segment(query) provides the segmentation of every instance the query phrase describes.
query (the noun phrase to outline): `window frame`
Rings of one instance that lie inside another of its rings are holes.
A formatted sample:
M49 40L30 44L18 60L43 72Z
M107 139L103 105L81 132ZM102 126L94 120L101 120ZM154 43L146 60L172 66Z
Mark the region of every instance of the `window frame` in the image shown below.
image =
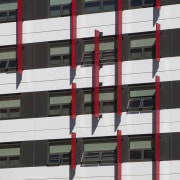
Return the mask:
M81 14L92 14L106 12L117 11L117 5L118 1L116 0L114 0L115 4L115 9L113 10L104 10L104 2L111 1L109 0L96 0L89 2L85 2L85 0L83 0L83 13ZM95 2L100 2L100 10L96 12L86 12L86 6L85 8L86 4L94 3L92 2L97 3Z
M0 109L0 111L3 110L7 110L7 115L6 116L8 117L4 118L6 117L1 118L0 116L0 120L16 119L22 118L21 117L21 101L22 103L21 99L21 95L19 94L15 94L17 95L1 95L0 98L0 100L2 96L4 98L8 97L6 98L14 97L18 97L20 101L20 106L18 107L12 107L4 108ZM19 116L17 117L10 117L10 110L12 109L19 109Z
M117 142L116 138L112 137L111 138L101 139L84 139L83 142L83 151L80 163L82 167L83 166L90 166L105 165L109 165L113 164L117 162L117 148L113 151L108 150L102 151L103 150L95 151L85 151L84 146L86 145L84 144L105 143L110 143L115 142L115 143ZM91 164L87 163L88 161L84 161L84 158L90 154L94 154L93 153L97 155L97 161L89 161L92 162ZM109 161L104 161L104 162L102 161L103 153L113 153L114 157L114 159Z
M52 42L48 43L49 53L48 63L48 67L58 67L71 66L72 62L71 63L72 57L72 45L71 41L59 41L57 42ZM57 64L50 64L51 60L51 56L52 57L50 53L50 49L54 47L67 47L68 45L70 53L68 54L64 54L52 55L55 57L61 57L60 59L61 63ZM67 64L63 63L63 59L64 61L63 57L65 56L69 56L69 64Z
M62 4L57 5L53 5L51 6L50 4L50 0L49 1L49 18L53 18L60 17L72 16L72 0L71 1L71 3L64 4L60 5ZM52 16L51 15L51 7L55 7L60 7L60 15ZM65 6L70 6L70 14L65 15L67 14L63 14L63 7Z
M66 90L68 91L61 91L49 92L48 94L49 98L48 109L48 115L49 117L56 116L67 116L71 115L71 109L72 99L71 90ZM63 96L67 94L67 96L70 96L71 97L71 101L68 105L67 103L57 104L54 106L59 106L59 114L50 114L50 96L53 95L55 94L59 95L57 94L62 94ZM63 106L70 106L68 107L69 109L69 114L64 113L63 110Z
M66 165L70 165L71 163L71 149L69 153L65 152L54 153L50 153L50 146L53 145L71 145L71 144L70 140L62 140L60 141L52 141L51 143L51 140L48 144L48 152L47 165L49 166L53 166ZM55 155L59 156L59 162L54 163L49 161L51 160L50 159L51 155ZM63 158L64 154L65 155L70 157L64 158ZM68 161L63 161L66 160Z
M1 162L0 165L0 169L3 168L12 168L21 167L21 157L20 159L21 155L21 147L19 143L15 143L17 144L2 144L0 145L0 149L4 149L3 148L7 149L10 148L8 149L13 148L19 148L20 151L20 155L14 155L10 156L12 155L6 156L0 156L0 160L2 158L3 160L4 158L6 162L6 166L1 166ZM11 166L10 163L10 159L12 158L18 158L19 163L17 164L19 165Z
M154 3L153 4L149 4L145 5L144 1L146 0L141 0L142 2L142 6L132 6L131 4L132 0L129 0L128 3L129 9L135 9L142 8L155 7L156 5L156 4L155 0L154 1Z
M155 147L155 143L154 136L152 135L137 135L135 136L128 136L128 161L131 162L149 161L153 161L154 159ZM152 146L152 148L140 149L135 149L131 150L130 147L130 143L131 141L135 141L137 140L141 141L142 140L151 140ZM133 152L134 151L140 151L141 157L142 158L132 159L131 156L131 152ZM151 151L152 155L152 157L150 158L146 158L144 157L145 151Z
M6 13L6 15L7 19L5 20L0 20L0 23L16 22L17 20L17 7L16 9L6 10L0 11L0 15L2 13ZM16 14L16 18L14 19L10 19L10 13L12 13L15 12ZM12 1L16 2L17 5L17 0L10 0L9 2L11 2ZM0 0L0 5L1 3L2 2L6 2L4 0ZM8 2L6 3L7 5L8 3Z
M132 86L128 87L128 99L127 108L127 112L139 112L150 111L154 110L155 107L155 92L153 96L146 96L132 97L131 99L130 95L130 91L133 90L143 90L154 89L155 91L155 84L150 84L146 85L136 86L138 85L134 86ZM130 104L129 106L131 100L140 100L140 104L139 107L135 108L137 107L133 108L136 110L134 110L131 108L129 108ZM146 108L147 107L142 108L144 107L142 106L144 102L144 100L149 100L149 99L153 101L154 105L154 106L150 106Z
M150 59L154 59L155 57L155 50L156 36L155 32L151 33L153 32L148 33L150 32L146 33L142 33L130 34L129 37L129 41L128 39L129 45L129 53L128 53L129 55L128 60L139 60ZM144 46L137 48L131 48L131 40L141 40L149 38L147 37L154 38L155 38L155 41L153 46L152 47L148 46ZM141 57L139 57L133 58L131 54L131 51L136 49L141 49L141 55L142 53ZM147 47L148 50L148 48L152 48L152 57L146 57L144 51Z

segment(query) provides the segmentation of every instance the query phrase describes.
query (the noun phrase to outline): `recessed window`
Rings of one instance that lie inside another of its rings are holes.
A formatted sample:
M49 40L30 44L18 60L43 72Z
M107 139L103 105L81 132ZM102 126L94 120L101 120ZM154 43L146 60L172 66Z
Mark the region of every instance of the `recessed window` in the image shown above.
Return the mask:
M3 0L5 1L0 1L0 23L7 22L16 21L17 15L17 0Z
M130 38L130 59L141 59L154 58L155 56L155 42L156 40L155 35L132 35Z
M154 156L154 147L153 138L151 137L130 137L129 140L129 148L130 150L129 159L133 161L134 160L152 160Z
M116 62L116 46L115 39L113 38L109 38L107 39L100 39L99 52L99 57L100 63ZM93 64L94 62L94 40L85 40L84 43L84 51L83 56L81 62L81 64Z
M9 168L16 167L20 166L20 147L17 145L8 145L4 146L0 146L0 168Z
M94 141L85 142L84 145L84 150L81 161L81 165L85 166L88 165L108 164L111 164L116 162L116 152L117 142L114 140L103 140L105 141L100 141L92 142Z
M155 96L155 90L154 86L145 86L143 87L135 87L129 88L129 97L127 110L130 112L131 111L141 111L150 110L154 109L155 104L154 94Z
M5 119L16 118L20 117L20 96L0 96L0 119Z
M70 160L71 156L70 151L71 153L71 144L68 142L54 142L56 143L51 143L49 146L49 150L48 165L61 165L70 164Z
M17 67L16 54L16 48L12 47L8 48L0 48L0 72L9 72L16 71Z
M50 17L65 16L70 16L72 11L72 0L50 0Z
M117 0L85 0L85 13L95 13L109 11L115 11L117 8Z
M65 92L61 92L59 93L50 93L49 98L49 116L64 115L70 115L71 109L71 98L72 100L71 94L70 92L66 93Z
M149 7L151 7L155 5L155 0L130 0L131 4L131 7L134 8Z
M55 44L51 44L50 47L50 53L49 66L51 67L62 66L66 66L70 65L71 61L71 50L70 43L57 43Z

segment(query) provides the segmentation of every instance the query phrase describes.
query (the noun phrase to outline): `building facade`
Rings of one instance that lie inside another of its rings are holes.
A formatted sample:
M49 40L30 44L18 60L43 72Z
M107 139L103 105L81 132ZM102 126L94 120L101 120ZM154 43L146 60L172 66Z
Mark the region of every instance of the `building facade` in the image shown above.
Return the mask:
M180 71L179 66L180 48L180 0L72 0L31 0L0 0L0 120L0 180L9 180L70 180L145 180L178 180L180 176L180 147L179 143L180 135L180 122L179 118L180 108Z

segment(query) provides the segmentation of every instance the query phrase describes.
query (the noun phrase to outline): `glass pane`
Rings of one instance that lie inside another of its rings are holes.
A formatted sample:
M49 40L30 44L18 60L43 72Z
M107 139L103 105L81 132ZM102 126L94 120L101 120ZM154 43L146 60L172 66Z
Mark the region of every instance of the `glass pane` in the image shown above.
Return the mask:
M84 109L85 113L92 113L92 104L91 103L87 103L84 105Z
M63 105L62 114L63 115L69 115L71 111L71 107L70 104L68 105Z
M15 167L20 166L20 162L19 157L10 157L9 164L10 167Z
M83 58L83 64L92 64L94 60L94 53L92 52L88 53L84 53Z
M8 115L7 109L0 109L0 118L7 118L8 117L7 113Z
M65 144L67 145L59 144L60 145L56 144L54 145L50 145L50 153L59 153L70 152L71 150L71 145L69 145Z
M0 148L0 156L11 156L20 155L20 148L18 147L12 147L10 148Z
M12 68L16 69L17 65L17 63L15 59L14 61L10 61L8 64L8 68Z
M151 150L144 150L144 159L150 159L154 158L154 152Z
M130 47L133 48L141 47L152 46L154 45L156 39L154 38L156 37L143 37L145 38L142 37L138 39L131 39L130 42Z
M130 158L131 160L136 159L141 159L141 151L131 151L130 154Z
M60 106L58 105L53 105L55 106L50 106L49 113L49 115L59 115L60 113Z
M154 51L155 53L155 47L154 46L150 48L144 48L144 57L149 58L151 58L155 57L154 53L155 55Z
M104 42L100 43L100 51L105 50L114 50L115 42L113 41L109 42Z
M142 0L131 0L131 7L138 6L142 6Z
M94 51L94 43L85 43L84 50L84 52L90 52Z
M12 118L20 117L20 109L18 108L14 108L16 109L12 109L8 110L11 111L9 113L9 117Z
M102 152L102 154L101 161L104 162L115 162L116 158L116 154L115 151L110 151L112 152Z
M60 16L61 14L60 7L59 7L55 6L57 7L51 7L50 10L50 15L51 17L56 16Z
M6 67L7 62L5 61L0 61L0 68L5 69Z
M83 161L82 159L83 163L84 164L97 164L99 162L100 158L100 153L98 152L87 152L89 153L84 153L83 156Z
M50 155L49 156L48 163L59 163L60 161L60 155L58 154L52 154Z
M64 104L72 102L71 101L71 95L61 94L53 94L55 95L51 95L50 98L50 103L51 105L56 104Z
M0 15L0 21L7 21L7 12L1 12Z
M7 167L7 158L0 158L0 167L3 168L3 167Z
M96 142L98 143L84 144L84 151L87 151L85 152L90 151L104 151L111 150L115 150L117 146L117 143L115 142L106 142L102 143L100 142Z
M94 2L90 3L86 3L85 6L85 12L88 13L93 13L98 12L102 9L101 8L100 2Z
M51 6L54 5L59 5L68 4L72 2L72 0L50 0L50 4Z
M17 15L16 11L13 11L9 12L9 19L12 20L16 20L17 16Z
M0 60L9 60L16 59L16 50L11 48L7 49L0 49Z
M114 51L115 50L111 50L107 51L103 51L102 54L101 61L106 62L111 62L116 60L116 55Z
M141 58L142 56L142 49L131 49L131 58L138 59L136 58Z
M17 9L17 0L8 0L4 1L1 1L0 4L0 11L5 11L10 10Z
M91 102L92 98L92 94L91 93L87 93L85 94L84 95L84 102Z
M61 61L61 56L51 56L50 59L50 65L58 65L62 64Z
M103 102L103 112L114 112L115 110L115 105L114 101L112 102Z
M69 4L68 6L63 6L63 13L61 14L66 15L70 15L72 10L72 8Z
M109 101L114 101L114 93L112 89L111 91L113 92L100 92L99 96L99 100L102 101L106 100Z
M142 107L153 107L154 105L154 100L152 99L145 99L144 98Z
M104 11L114 11L115 9L115 0L110 0L112 1L104 1L103 6L104 4Z
M15 96L16 97L0 97L0 108L17 107L20 107L20 101L19 97Z
M133 100L129 100L128 109L139 108L140 108L140 106L141 100L137 99L131 99Z
M136 149L152 149L152 142L149 138L149 140L142 140L138 139L140 140L131 140L130 143L130 148L131 150Z
M64 55L63 58L63 65L70 65L71 57L68 55Z
M69 164L71 162L70 159L70 155L71 157L70 153L66 154L62 154L63 160L62 158L63 162L61 163L65 164Z
M154 4L154 0L144 0L144 4L146 5L150 5Z
M66 46L68 45L64 46L61 46L57 47L59 46L53 47L51 47L50 50L50 55L57 55L70 54L70 46Z
M133 97L143 97L154 96L155 92L155 89L143 89L145 90L141 89L143 90L130 90L130 95L131 99Z

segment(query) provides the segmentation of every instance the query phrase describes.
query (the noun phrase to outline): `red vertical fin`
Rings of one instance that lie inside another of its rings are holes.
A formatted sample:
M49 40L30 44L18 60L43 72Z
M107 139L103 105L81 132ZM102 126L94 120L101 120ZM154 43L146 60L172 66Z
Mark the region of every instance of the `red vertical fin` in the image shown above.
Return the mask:
M122 102L122 0L118 0L118 9L117 26L117 115L121 116Z
M23 58L22 39L22 27L23 15L22 11L23 7L23 2L22 0L18 0L17 3L17 72L20 74L22 74L22 64Z
M122 169L121 166L122 159L121 146L121 130L117 130L117 180L121 180L121 175L122 177L121 170Z
M76 119L76 83L72 83L72 100L71 109L71 113L72 119Z
M160 62L160 24L156 23L156 45L155 49L156 47L155 52L155 60L159 62Z
M72 169L76 169L76 133L73 133L72 131L71 138L71 167Z
M156 76L155 89L155 180L159 180L160 178L159 179L160 173L160 157L159 159L160 153L160 77L158 76Z
M72 69L76 69L77 53L77 0L72 0Z
M159 11L161 8L161 0L156 0L156 7Z
M94 67L94 117L98 118L99 116L99 39L100 34L98 30L95 30L95 52Z

